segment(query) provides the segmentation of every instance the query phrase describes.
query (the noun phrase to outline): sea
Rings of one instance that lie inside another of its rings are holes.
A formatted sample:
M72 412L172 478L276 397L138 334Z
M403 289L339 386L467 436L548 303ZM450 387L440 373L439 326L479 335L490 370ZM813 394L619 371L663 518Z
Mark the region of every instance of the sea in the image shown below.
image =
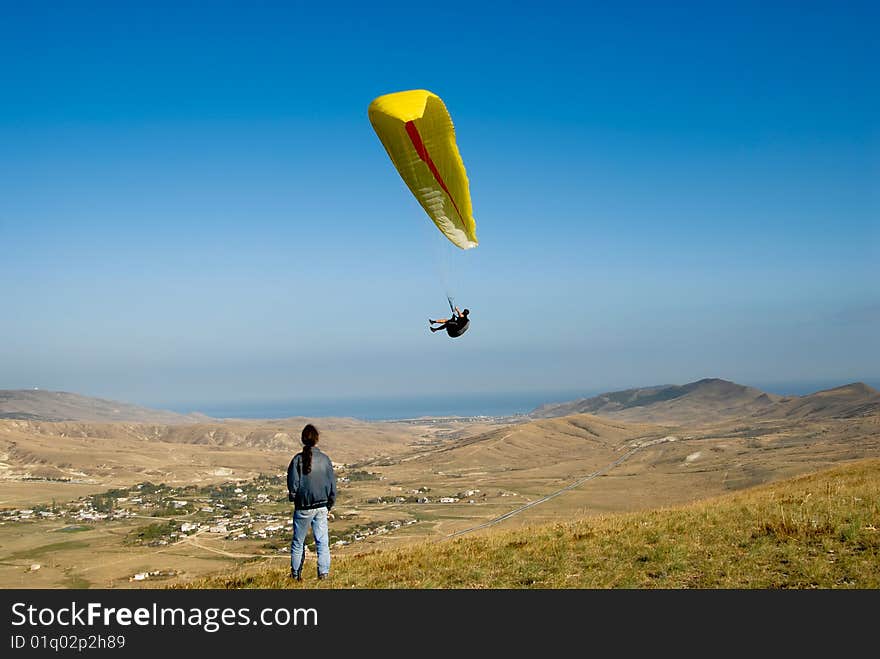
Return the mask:
M595 395L600 392L580 391L564 391L500 393L475 393L469 394L300 400L289 400L205 403L176 403L162 405L163 409L185 414L197 412L214 418L271 419L294 417L318 418L325 417L347 417L370 421L411 419L426 417L507 417L527 414L543 404L568 401Z
M413 419L427 417L507 417L525 415L544 404L573 401L620 389L580 390L552 390L528 392L448 394L438 395L334 398L301 400L288 399L232 402L168 403L153 406L185 414L197 412L214 418L275 419L294 417L318 418L325 417L349 417L368 421ZM749 386L780 395L803 395L842 385L854 379L837 381L748 383ZM860 380L876 388L880 388L880 379L869 378Z

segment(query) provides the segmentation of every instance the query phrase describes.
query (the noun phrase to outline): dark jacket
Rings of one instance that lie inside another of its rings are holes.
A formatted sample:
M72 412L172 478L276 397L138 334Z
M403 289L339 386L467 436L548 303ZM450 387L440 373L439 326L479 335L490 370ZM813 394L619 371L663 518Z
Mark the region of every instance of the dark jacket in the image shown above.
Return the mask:
M462 335L469 327L469 318L466 316L456 316L445 324L446 331L449 336L454 338Z
M295 455L288 467L287 478L289 501L294 502L296 510L305 510L323 507L332 508L336 499L336 478L330 458L316 447L312 447L312 467L308 474L302 474L302 453Z

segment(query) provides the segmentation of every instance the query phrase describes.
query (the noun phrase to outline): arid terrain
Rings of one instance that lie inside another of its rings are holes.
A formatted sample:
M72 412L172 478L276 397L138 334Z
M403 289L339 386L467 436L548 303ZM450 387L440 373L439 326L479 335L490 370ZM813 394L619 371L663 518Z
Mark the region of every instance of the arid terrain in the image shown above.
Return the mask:
M182 588L265 589L486 589L636 589L862 589L875 592L880 585L880 459L865 459L682 505L627 513L619 512L512 528L499 527L443 542L425 542L336 556L330 580L320 580L308 574L302 582L292 580L285 565L248 566L173 586Z
M802 397L777 397L721 380L705 380L668 391L649 388L540 408L531 417L422 419L382 423L345 419L311 419L322 431L321 445L337 466L340 492L330 529L335 554L342 556L497 529L586 518L607 513L661 509L759 485L880 454L880 393L859 383ZM259 421L201 419L195 423L43 421L32 404L28 418L0 419L0 587L139 587L180 583L205 575L285 564L290 512L283 476L289 459L299 448L299 433L306 419Z

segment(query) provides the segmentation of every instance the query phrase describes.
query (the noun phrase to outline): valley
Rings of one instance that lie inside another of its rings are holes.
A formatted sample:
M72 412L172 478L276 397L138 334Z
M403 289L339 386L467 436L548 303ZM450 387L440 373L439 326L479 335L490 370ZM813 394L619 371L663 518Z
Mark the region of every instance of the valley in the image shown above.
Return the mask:
M871 406L874 392L857 390L850 405L811 406L779 401L800 411L793 414L754 413L720 419L716 408L705 418L668 414L661 423L623 420L616 415L573 414L543 418L511 417L435 418L382 422L320 418L321 448L333 458L340 492L330 523L332 551L339 558L502 530L678 506L880 455L880 416ZM306 419L262 420L222 420L183 424L55 422L15 419L0 420L0 587L147 587L179 584L218 573L244 574L287 563L291 508L286 496L285 467L299 449L298 434ZM694 400L689 400L686 413L694 415Z

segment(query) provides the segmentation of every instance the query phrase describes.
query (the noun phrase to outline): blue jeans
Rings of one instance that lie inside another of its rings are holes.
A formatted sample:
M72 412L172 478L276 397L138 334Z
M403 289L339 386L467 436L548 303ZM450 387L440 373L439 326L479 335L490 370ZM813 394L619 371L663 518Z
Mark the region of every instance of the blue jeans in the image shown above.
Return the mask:
M293 535L291 545L291 570L298 575L301 572L305 556L305 541L310 525L314 536L317 552L317 567L319 575L329 574L331 560L330 555L328 533L328 509L324 507L307 510L295 510L293 516Z

